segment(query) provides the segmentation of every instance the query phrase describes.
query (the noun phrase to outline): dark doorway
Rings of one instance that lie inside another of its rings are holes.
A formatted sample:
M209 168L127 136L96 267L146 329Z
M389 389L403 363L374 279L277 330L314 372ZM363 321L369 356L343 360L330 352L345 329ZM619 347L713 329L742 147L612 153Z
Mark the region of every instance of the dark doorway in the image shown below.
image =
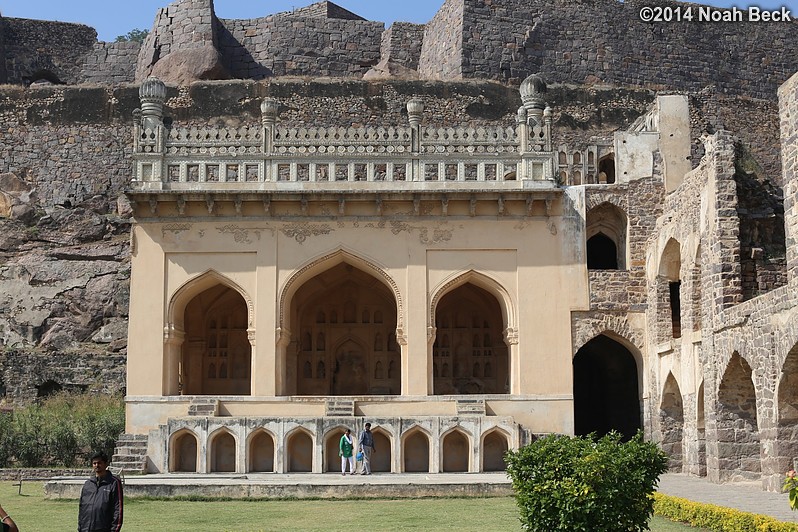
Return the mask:
M594 432L600 437L613 430L622 434L625 441L629 439L641 428L641 412L638 385L638 371L636 362L632 354L624 346L604 335L599 335L581 348L574 357L574 411L575 433L581 436Z
M587 265L588 269L599 269L618 270L617 249L616 245L613 240L602 233L598 233L592 237L587 242Z

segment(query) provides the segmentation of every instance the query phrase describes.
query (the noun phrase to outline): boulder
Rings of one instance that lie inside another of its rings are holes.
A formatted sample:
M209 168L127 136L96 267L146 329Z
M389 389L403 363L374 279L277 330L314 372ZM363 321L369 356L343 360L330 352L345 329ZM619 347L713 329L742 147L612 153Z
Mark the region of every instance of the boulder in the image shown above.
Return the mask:
M222 59L219 53L213 46L207 45L199 47L175 51L160 59L153 67L151 75L157 77L166 83L181 85L187 85L195 81L204 80L219 80L230 79L230 75L222 63Z
M386 60L381 61L364 74L363 79L368 80L392 79L401 80L419 80L419 75L417 71L396 63Z

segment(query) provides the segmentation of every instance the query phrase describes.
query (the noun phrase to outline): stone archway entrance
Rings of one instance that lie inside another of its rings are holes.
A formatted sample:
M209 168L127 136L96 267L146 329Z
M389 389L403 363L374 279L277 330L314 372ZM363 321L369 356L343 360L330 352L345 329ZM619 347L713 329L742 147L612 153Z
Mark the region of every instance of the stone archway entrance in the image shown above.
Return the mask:
M671 471L681 472L683 464L683 447L684 413L682 395L673 374L669 373L664 386L660 407L659 418L662 450L668 455L669 461L668 466Z
M485 290L471 283L466 283L443 296L436 309L436 336L433 348L433 384L434 394L491 394L508 393L509 371L508 349L502 337L503 321L500 305L495 297Z
M641 427L641 408L638 381L638 368L634 357L630 351L618 342L604 335L599 335L584 345L577 353L573 360L574 386L574 411L575 433L580 436L594 432L601 436L614 430L622 434L625 440L631 438Z
M198 294L187 304L184 315L185 337L182 360L183 395L249 395L251 388L251 346L247 334L248 309L245 300L238 292L222 284L218 284Z
M288 357L289 371L295 372L296 395L398 395L401 391L400 350L395 338L396 324L396 301L388 288L376 278L347 263L341 263L311 279L298 289L292 301L292 322L297 324L298 336L294 342L296 357Z
M736 351L731 358L719 386L716 419L717 428L719 477L721 481L758 480L761 476L761 465L760 442L756 403L756 398L751 367Z

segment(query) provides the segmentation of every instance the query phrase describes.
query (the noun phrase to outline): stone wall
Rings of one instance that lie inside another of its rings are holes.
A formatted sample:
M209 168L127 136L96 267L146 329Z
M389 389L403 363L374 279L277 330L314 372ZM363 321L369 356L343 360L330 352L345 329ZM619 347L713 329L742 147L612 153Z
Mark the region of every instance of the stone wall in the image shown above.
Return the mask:
M788 276L790 280L798 279L798 73L779 89L779 99L782 110L780 127L782 152L784 188L784 206L786 231Z
M426 24L424 34L424 43L421 50L418 67L419 73L422 78L437 80L452 80L475 76L465 76L463 70L463 55L460 51L465 37L463 0L446 0L434 17Z
M115 42L111 43L97 42L90 53L85 56L79 77L82 83L109 85L117 85L134 81L137 62L141 44L137 42Z
M303 16L295 14L279 14L263 18L242 20L220 20L219 47L225 64L233 77L249 79L259 79L272 76L314 76L359 78L380 60L380 42L384 27L383 23L357 20Z
M381 43L381 61L389 61L414 70L418 68L419 60L422 48L425 25L402 22L395 22L382 34Z
M661 88L676 88L698 91L710 84L723 93L744 94L759 98L774 99L777 87L798 69L798 57L791 53L798 44L798 22L776 23L700 23L696 22L644 23L639 18L639 8L650 5L684 9L690 7L697 13L700 5L658 0L653 2L604 0L593 2L506 0L448 0L428 25L419 69L423 78L450 79L458 77L494 79L518 82L530 73L541 72L548 81L594 84L603 83Z
M49 81L73 84L79 81L84 56L91 53L97 39L97 32L92 28L79 24L12 18L0 18L0 40L5 43L4 58L7 82L15 84L29 83L43 78Z

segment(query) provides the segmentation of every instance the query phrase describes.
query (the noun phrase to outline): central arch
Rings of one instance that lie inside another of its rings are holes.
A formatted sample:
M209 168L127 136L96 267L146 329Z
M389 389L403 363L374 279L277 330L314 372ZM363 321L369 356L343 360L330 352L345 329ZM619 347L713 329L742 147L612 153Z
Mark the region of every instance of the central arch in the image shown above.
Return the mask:
M295 293L291 303L291 320L298 332L287 351L287 363L289 374L294 373L296 395L350 396L355 395L398 395L401 391L400 349L396 340L397 318L396 311L397 305L392 293L379 279L347 262L341 262L306 281Z
M599 437L613 430L622 434L624 439L628 439L635 435L642 427L641 416L642 411L639 390L639 370L635 357L625 346L609 337L602 334L587 342L577 353L573 361L573 386L575 434L582 436L595 432Z

